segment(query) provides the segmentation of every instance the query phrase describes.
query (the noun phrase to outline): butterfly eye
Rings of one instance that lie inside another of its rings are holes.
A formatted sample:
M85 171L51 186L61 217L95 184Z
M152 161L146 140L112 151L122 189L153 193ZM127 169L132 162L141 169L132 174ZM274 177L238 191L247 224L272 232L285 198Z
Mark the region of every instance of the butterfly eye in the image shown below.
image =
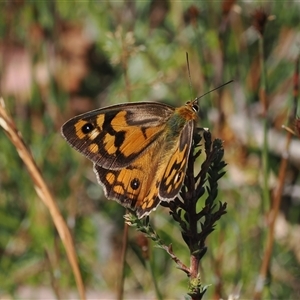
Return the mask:
M87 123L83 125L81 129L84 134L87 134L91 132L95 128L93 124L89 123Z
M139 179L135 178L131 181L130 185L133 190L137 190L139 188L140 184L140 183Z
M197 101L197 97L194 101L188 101L186 104L187 106L195 112L197 113L199 110L199 106Z
M200 111L199 110L199 106L198 103L193 103L192 105L192 109L196 112Z

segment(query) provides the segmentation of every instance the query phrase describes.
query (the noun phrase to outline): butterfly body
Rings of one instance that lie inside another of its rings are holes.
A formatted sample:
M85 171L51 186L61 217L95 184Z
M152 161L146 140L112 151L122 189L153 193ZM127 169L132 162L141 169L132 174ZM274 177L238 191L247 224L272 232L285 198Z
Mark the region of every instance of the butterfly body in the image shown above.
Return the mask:
M176 197L182 187L193 136L194 124L197 119L198 106L196 100L178 108L154 102L145 102L121 104L95 110L78 116L66 122L62 127L62 134L71 146L91 160L94 164L94 168L98 181L103 188L107 198L114 199L124 206L135 210L140 218L144 217L157 207L160 201L171 201Z

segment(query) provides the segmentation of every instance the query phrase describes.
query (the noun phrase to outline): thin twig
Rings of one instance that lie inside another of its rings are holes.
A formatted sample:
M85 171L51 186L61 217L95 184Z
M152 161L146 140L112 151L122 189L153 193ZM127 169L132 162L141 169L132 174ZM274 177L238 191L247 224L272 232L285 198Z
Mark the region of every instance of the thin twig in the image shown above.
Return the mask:
M125 221L124 226L122 244L122 249L121 256L120 267L119 280L117 288L117 298L118 300L122 300L123 299L124 291L125 271L126 256L128 244L128 232L129 226Z
M181 261L174 253L172 247L172 245L167 246L165 245L160 245L159 247L163 249L169 254L172 259L177 265L179 269L183 271L189 276L190 276L190 269L184 264Z

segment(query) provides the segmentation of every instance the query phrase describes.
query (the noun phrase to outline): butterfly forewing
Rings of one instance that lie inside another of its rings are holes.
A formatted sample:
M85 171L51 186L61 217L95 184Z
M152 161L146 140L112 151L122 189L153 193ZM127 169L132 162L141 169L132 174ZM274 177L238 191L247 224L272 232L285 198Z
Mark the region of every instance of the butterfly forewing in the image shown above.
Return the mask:
M165 122L175 110L171 107L158 103L141 102L133 104L123 104L92 111L74 118L65 123L62 127L62 133L65 138L70 144L74 148L98 165L108 169L116 169L125 167L131 164L131 162L144 152L147 148L164 130Z

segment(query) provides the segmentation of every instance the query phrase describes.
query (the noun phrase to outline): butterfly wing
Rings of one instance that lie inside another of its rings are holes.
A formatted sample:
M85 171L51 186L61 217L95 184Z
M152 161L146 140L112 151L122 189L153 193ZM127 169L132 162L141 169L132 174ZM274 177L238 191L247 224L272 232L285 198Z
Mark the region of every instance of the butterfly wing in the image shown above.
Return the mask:
M137 210L137 214L140 218L148 214L157 207L160 202L158 195L159 191L160 177L163 172L164 163L161 162L164 158L164 136L160 134L151 145L149 145L145 154L137 158L127 167L118 169L107 169L94 163L94 168L99 184L102 185L105 194L107 198L115 200L124 206L133 210Z
M160 103L142 102L131 104L129 103L116 105L92 111L88 113L77 116L66 122L62 127L62 134L70 145L88 158L96 164L107 169L116 169L123 168L129 165L155 141L164 129L165 121L174 113L174 108Z
M165 168L165 171L162 177L162 180L159 187L159 198L163 201L168 201L172 200L176 197L180 190L184 181L185 176L190 152L193 134L194 126L194 121L190 121L185 124L183 129L180 134L179 138L174 146L174 150L173 150Z
M193 122L188 122L184 127L179 137L175 138L171 149L167 152L165 151L167 145L164 135L159 136L148 148L146 154L138 158L128 167L117 170L113 169L108 170L94 163L94 170L97 176L98 181L103 187L106 197L115 200L124 206L136 211L139 218L146 216L159 205L160 201L169 201L175 198L182 186L184 179L191 145L193 129Z

